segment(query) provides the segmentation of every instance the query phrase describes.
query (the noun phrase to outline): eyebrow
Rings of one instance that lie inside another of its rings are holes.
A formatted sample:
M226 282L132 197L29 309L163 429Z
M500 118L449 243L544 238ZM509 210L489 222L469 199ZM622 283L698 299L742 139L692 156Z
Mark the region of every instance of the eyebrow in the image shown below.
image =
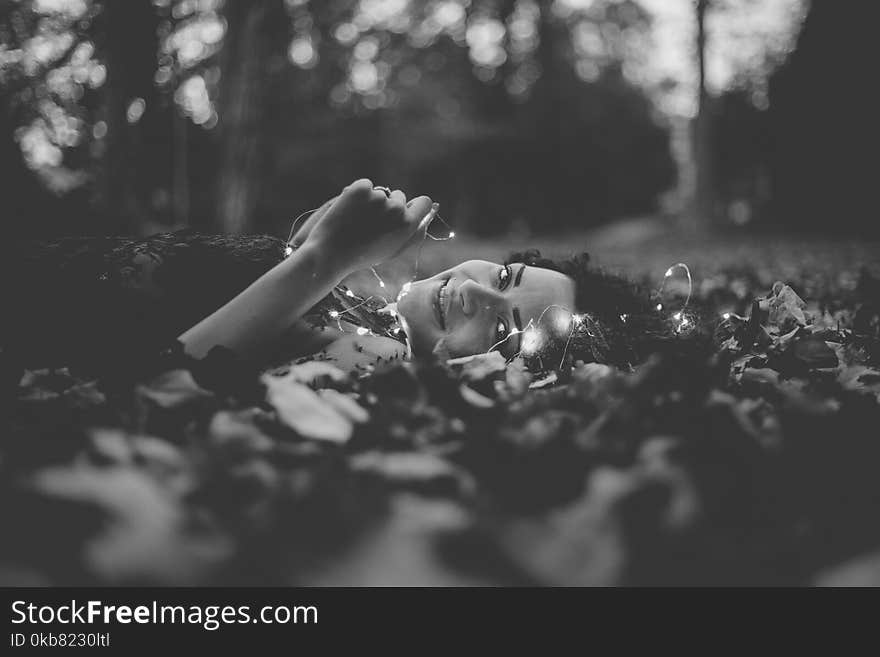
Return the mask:
M515 326L517 330L517 347L515 353L520 353L522 346L522 324L520 312L518 307L514 307L512 312Z
M519 307L514 307L512 312L515 326L517 330L517 353L521 351L522 339L522 322ZM520 268L515 277L513 286L514 288L520 285L521 281L526 266L524 263Z

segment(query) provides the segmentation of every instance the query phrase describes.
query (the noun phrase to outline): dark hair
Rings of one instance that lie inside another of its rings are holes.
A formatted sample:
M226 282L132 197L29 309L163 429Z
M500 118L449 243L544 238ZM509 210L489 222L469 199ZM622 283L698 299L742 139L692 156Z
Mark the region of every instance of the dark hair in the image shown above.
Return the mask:
M701 341L695 338L702 337L697 311L691 311L690 330L682 331L680 321L675 321L656 309L657 300L639 284L591 265L589 253L582 253L563 260L554 260L543 257L537 248L511 254L506 263L521 263L562 273L575 281L575 312L582 314L583 320L568 335L556 339L529 364L530 368L545 371L565 368L578 360L604 363L620 367L628 367L643 361L653 353L677 350L686 343L691 346Z

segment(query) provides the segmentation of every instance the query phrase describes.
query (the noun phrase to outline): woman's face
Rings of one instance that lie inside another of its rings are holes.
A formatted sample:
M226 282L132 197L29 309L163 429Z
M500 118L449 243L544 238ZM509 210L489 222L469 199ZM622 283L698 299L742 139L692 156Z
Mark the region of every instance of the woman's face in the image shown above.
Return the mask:
M574 311L575 290L573 280L566 275L542 268L515 263L506 266L486 261L470 260L425 280L415 281L399 300L398 310L405 320L415 355L437 353L446 359L486 352L494 348L510 359L528 345L529 334L518 333L531 326L543 329L556 326Z

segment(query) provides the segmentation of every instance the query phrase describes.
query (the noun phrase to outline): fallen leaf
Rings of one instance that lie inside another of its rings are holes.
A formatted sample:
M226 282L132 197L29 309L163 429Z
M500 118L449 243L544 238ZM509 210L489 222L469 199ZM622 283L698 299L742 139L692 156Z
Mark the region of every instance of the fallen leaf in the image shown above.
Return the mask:
M772 295L769 301L769 323L778 327L781 333L786 333L797 327L806 325L807 321L804 310L806 304L794 291L790 286L778 282L773 285Z
M504 397L505 401L510 401L520 399L528 393L529 387L532 380L532 376L520 356L509 363L506 368L505 377L504 381L496 381L496 392L500 395Z
M351 437L354 429L352 421L323 399L314 391L289 376L285 377L264 376L263 381L267 387L267 400L275 409L281 422L303 437L340 444L346 443Z
M371 474L397 485L423 487L427 485L441 485L446 493L451 489L458 489L467 479L463 471L445 459L431 453L419 452L390 452L369 451L350 458L350 467L356 472Z
M137 386L137 392L140 397L163 409L174 409L212 397L211 393L198 385L189 370L173 370L164 373L147 384Z
M446 500L429 499L406 492L400 492L391 497L387 515L381 523L352 545L341 557L301 573L296 583L308 586L360 586L364 587L391 586L462 586L485 585L493 583L488 577L469 576L451 568L441 557L437 548L438 538L465 529L469 523L469 516L460 505Z
M551 372L546 376L538 380L532 382L529 387L531 389L539 389L551 386L557 382L558 378L557 374L555 372Z
M469 404L477 408L491 408L495 406L495 401L481 394L466 384L462 384L459 388L462 398Z
M100 463L120 465L130 464L133 459L133 449L127 433L123 430L110 428L97 428L89 431L90 447L90 454Z
M607 365L598 363L581 363L577 364L573 372L574 380L587 381L592 383L596 383L615 373L613 369Z
M460 377L467 381L478 381L486 378L506 370L507 363L503 356L497 351L470 356L449 361L448 364L457 366L461 366Z
M609 586L619 582L625 564L624 535L613 504L631 487L628 478L607 468L593 474L589 491L573 503L541 518L513 520L503 524L497 536L501 550L536 583L553 586Z
M879 403L880 401L880 370L875 369L861 365L853 365L846 367L842 367L838 375L838 380L845 389L874 395Z
M333 389L322 389L317 391L319 396L343 415L356 424L362 424L369 421L369 413L361 406L351 396Z
M236 458L248 455L266 453L273 449L274 441L263 432L254 422L259 413L255 408L243 411L220 411L213 416L208 428L208 436L209 444L220 449L231 457Z
M347 374L337 367L325 361L313 360L299 364L291 365L288 371L288 375L298 382L310 385L317 385L323 382L330 383L341 383L348 380Z
M787 353L798 363L810 369L827 368L832 368L837 367L839 363L837 355L833 349L822 339L813 336L794 341Z
M80 466L51 468L37 472L33 479L35 488L47 494L95 504L108 513L112 522L86 543L84 557L91 570L101 579L110 583L140 582L163 583L195 583L221 559L228 557L228 544L214 536L191 535L187 530L187 517L178 501L152 479L132 468Z

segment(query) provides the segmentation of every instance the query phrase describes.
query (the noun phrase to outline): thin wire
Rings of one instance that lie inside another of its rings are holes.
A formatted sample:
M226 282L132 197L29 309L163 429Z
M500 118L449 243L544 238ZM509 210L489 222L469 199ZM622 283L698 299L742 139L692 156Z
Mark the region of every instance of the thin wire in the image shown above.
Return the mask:
M658 300L661 296L666 284L667 279L671 276L675 269L682 268L686 273L688 281L688 289L686 299L681 310L686 309L690 302L693 290L693 282L691 272L687 264L679 262L668 268L657 292ZM658 310L662 310L662 301L658 305Z
M564 363L567 354L568 348L574 333L576 327L576 323L572 317L571 326L569 332L560 360L559 364L557 369L561 369Z
M411 283L418 278L418 274L421 256L432 223L439 215L439 204L433 203L427 215L419 223L418 231L424 230L424 234L422 239L419 243L415 259L413 276L408 283Z
M540 330L535 326L540 324L547 312L554 308L560 309L571 314L571 310L564 306L557 304L551 304L545 308L539 316L537 320L530 319L526 326L522 330L514 328L508 334L505 338L492 345L486 353L489 353L515 335L524 333L530 329ZM521 348L514 356L515 359L524 350Z
M356 324L350 319L343 316L365 305L375 297L371 295L357 304L349 308L345 308L341 311L332 311L329 313L331 318L335 320L341 333L348 333L342 326L343 321L348 324L356 327L356 332L360 333L359 330L365 328ZM372 331L367 328L367 332L372 335Z
M454 238L455 234L451 227L439 214L439 204L434 203L430 211L420 222L419 231L424 226L424 233L416 254L413 278L405 286L417 280L421 254L428 237L434 241L448 241ZM366 304L369 300L378 297L389 307L388 299L381 295L372 295L359 304L341 311L335 311L335 317L331 315L335 320L340 331L346 333L342 325L342 321L354 325L351 320L342 316ZM321 209L315 208L302 213L294 219L286 242L285 257L289 257L293 252L292 240L296 232L297 227L300 221ZM436 237L430 234L430 226L437 217L450 231L448 237ZM381 288L385 288L386 284L374 267L369 267L371 272ZM364 327L358 327L356 332L366 331L362 334L373 333ZM349 290L345 294L350 297L356 296ZM400 317L395 312L395 316ZM399 332L398 328L395 332Z
M417 280L421 256L427 237L434 241L449 241L456 236L450 225L438 214L439 205L435 203L431 210L422 221L425 226L425 232L417 251L414 266L414 274L409 283ZM536 320L530 320L524 329L512 329L505 338L492 345L486 353L491 352L517 334L524 334L530 330L538 331L545 314L555 307L570 313L570 327L558 368L563 366L574 333L579 324L579 318L569 308L556 304L551 304L545 308ZM668 269L658 291L658 296L662 294L667 279L675 268L684 268L688 278L688 292L683 308L687 308L691 298L693 285L690 269L685 263L677 263ZM341 317L363 306L376 297L372 295L355 306L336 312L335 318L339 330L345 334L342 321L352 324L351 320ZM429 232L434 219L439 219L450 231L448 237L436 237ZM304 218L317 212L320 208L315 208L302 213L293 221L287 241L289 247L299 222ZM382 289L386 285L375 268L371 266L370 270ZM604 340L601 330L589 315L582 316L597 329L600 339ZM520 356L525 349L521 341L520 349L513 358ZM380 295L384 302L388 305L388 301ZM365 327L358 327L358 332ZM588 334L593 337L588 328ZM373 333L367 329L367 333Z
M526 329L521 330L514 328L508 333L506 337L492 345L487 351L486 354L490 353L498 347L506 342L512 337L528 329L530 325L527 325ZM530 322L531 325L531 319Z
M321 208L316 208L314 209L308 210L302 213L296 218L292 224L287 240L287 244L289 245L295 233L296 227L299 221L308 215L310 215L318 211Z
M450 225L441 217L437 211L434 211L434 217L430 221L426 227L425 236L430 239L434 241L449 241L455 237L455 232L452 230ZM449 235L445 237L437 237L430 234L429 230L434 218L439 219L446 227L450 229Z
M380 276L376 270L375 267L370 267L370 270L378 282L381 288L385 288L386 286L385 282L384 281Z

